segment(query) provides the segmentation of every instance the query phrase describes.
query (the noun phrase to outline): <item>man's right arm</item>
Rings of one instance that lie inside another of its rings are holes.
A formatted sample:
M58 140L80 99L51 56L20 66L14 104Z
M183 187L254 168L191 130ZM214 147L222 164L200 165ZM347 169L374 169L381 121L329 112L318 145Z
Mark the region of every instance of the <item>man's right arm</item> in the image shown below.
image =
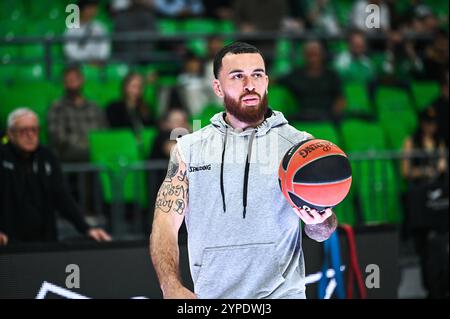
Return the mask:
M176 144L172 150L170 160L166 177L159 190L156 200L153 224L150 239L150 253L153 264L157 274L164 298L178 298L187 299L196 298L195 294L183 286L181 279L179 268L179 258L178 233L184 218L186 208L188 205L188 182L186 172L186 164L182 161Z

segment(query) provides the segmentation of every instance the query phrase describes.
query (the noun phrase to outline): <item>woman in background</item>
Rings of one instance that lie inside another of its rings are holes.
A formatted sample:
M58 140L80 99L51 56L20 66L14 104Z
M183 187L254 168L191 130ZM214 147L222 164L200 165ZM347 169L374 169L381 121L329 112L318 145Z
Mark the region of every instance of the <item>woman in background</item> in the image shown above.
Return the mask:
M146 126L151 126L155 124L150 112L150 108L143 99L144 85L143 79L141 75L137 73L129 73L124 79L122 85L122 96L121 100L112 103L107 107L106 112L110 126L114 128L131 128L136 134L139 133L142 128Z

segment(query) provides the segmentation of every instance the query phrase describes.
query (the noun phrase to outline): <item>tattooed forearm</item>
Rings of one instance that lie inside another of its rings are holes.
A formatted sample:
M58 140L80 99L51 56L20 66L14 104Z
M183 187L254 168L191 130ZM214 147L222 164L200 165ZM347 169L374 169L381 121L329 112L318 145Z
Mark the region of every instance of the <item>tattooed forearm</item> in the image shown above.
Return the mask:
M304 228L305 232L310 238L320 242L324 241L330 237L337 227L337 219L335 214L334 213L322 223L318 224L307 224Z

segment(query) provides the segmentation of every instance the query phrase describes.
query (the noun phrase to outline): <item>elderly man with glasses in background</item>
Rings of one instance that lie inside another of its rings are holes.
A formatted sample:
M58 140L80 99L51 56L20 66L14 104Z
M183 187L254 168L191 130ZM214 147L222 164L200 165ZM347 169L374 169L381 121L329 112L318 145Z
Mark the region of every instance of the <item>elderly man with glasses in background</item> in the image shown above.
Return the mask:
M83 215L70 193L67 186L63 180L61 169L58 161L51 151L39 144L39 123L37 115L31 110L26 108L19 108L9 114L7 122L7 130L8 142L0 147L0 246L10 243L39 242L52 242L58 239L56 220L57 211L65 218L72 223L79 232L97 241L108 241L112 238L102 229L89 226L84 219Z

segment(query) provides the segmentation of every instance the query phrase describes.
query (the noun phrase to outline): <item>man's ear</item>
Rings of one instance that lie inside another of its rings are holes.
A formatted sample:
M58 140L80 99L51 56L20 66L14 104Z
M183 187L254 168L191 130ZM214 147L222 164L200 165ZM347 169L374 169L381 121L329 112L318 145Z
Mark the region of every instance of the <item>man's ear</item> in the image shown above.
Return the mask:
M215 93L218 97L223 98L224 96L219 80L215 79L213 81L213 88Z

